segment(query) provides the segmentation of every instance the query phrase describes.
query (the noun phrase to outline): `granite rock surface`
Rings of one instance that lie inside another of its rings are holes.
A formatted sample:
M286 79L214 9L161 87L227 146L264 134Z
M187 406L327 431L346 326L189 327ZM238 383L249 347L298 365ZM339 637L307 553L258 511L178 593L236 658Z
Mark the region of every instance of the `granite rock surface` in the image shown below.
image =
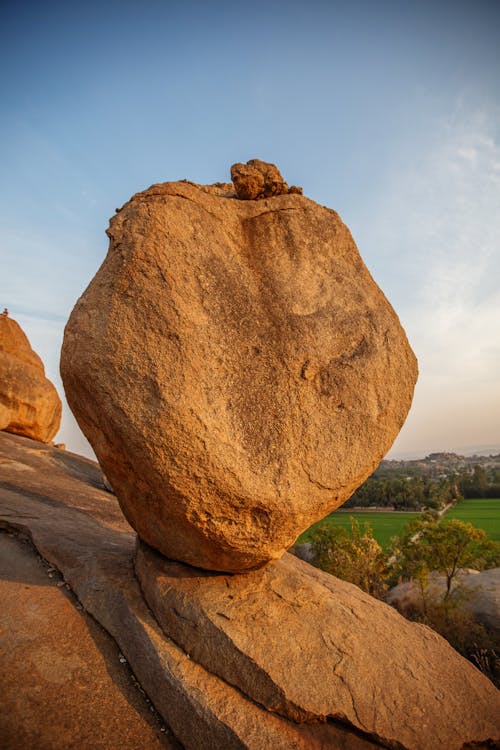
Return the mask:
M22 533L30 538L40 555L58 571L88 613L112 636L143 689L168 727L187 750L364 750L380 746L345 723L297 724L267 710L207 670L164 634L143 598L133 567L136 536L124 518L115 497L103 488L101 469L94 462L17 436L0 433L0 526ZM79 748L77 736L72 747Z
M363 263L351 235L337 213L295 193L259 200L237 200L231 185L201 186L186 182L158 184L134 196L109 223L110 248L102 266L75 307L66 327L60 367L69 405L92 446L129 522L146 542L170 558L208 569L235 571L254 568L280 557L304 529L342 504L376 467L400 430L410 406L417 373L416 362L398 318Z
M174 591L176 642L164 632L172 628L156 606L163 630L144 599L133 566L136 536L121 514L116 498L103 488L101 471L96 463L21 437L0 433L0 526L29 535L41 556L60 573L87 612L110 633L141 685L172 732L187 750L362 750L378 747L458 750L467 743L478 743L474 747L492 747L500 735L498 690L431 631L414 626L352 587L287 556L267 569L231 577L203 572L183 565L164 563L168 568L157 567L157 553L147 579L166 597L165 585L170 575ZM239 670L238 688L219 676L222 664L206 666L211 644L199 642L208 637L224 642L222 653L229 663L224 669ZM317 661L321 629L312 612L336 615L338 623L324 623L323 661ZM435 685L422 683L423 674L433 678L438 663L444 668ZM304 722L307 714L333 712L326 721ZM286 717L287 704L302 707L296 721ZM291 685L284 664L293 675L305 671L297 685ZM396 630L399 622L403 633L415 639L403 644ZM280 696L274 711L265 706L272 696ZM437 664L421 664L424 655L437 660ZM306 667L309 651L316 669ZM215 595L220 596L219 615L215 610ZM382 633L386 623L393 642ZM235 644L246 649L235 655ZM303 599L313 596L309 607ZM255 700L257 689L262 703Z
M288 185L284 180L276 165L262 161L258 159L252 159L245 164L241 163L234 164L231 168L231 177L237 197L242 200L255 200L281 194L286 194L290 191Z
M414 750L434 750L438 747L460 748L467 739L491 737L497 725L500 697L491 683L430 628L405 620L396 610L362 592L359 588L316 569L288 554L263 569L235 575L216 575L171 562L140 541L135 566L144 596L165 632L197 662L273 712L299 723L335 720L344 722L389 747L402 747Z
M0 530L0 670L1 676L0 745L3 750L133 750L182 750L180 746L167 731L141 692L116 644L82 608L54 568L40 559L29 542L14 533Z
M40 358L33 350L26 336L17 322L6 315L0 315L0 429L44 442L50 442L59 429L62 409L61 401L54 386L45 376L44 366Z

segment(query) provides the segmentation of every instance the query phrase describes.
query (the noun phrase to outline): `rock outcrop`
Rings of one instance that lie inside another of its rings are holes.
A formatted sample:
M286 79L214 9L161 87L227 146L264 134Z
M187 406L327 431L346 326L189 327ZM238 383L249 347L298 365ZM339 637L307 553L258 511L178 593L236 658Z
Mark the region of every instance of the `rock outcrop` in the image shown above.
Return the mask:
M338 720L346 723L389 747L433 750L437 747L459 748L468 737L491 736L497 721L493 686L430 628L407 621L393 609L357 588L288 555L263 569L239 575L213 575L170 561L139 541L135 566L145 598L167 635L180 645L191 658L268 709L296 722ZM477 705L483 705L485 712L478 721Z
M82 608L53 567L43 562L26 540L0 529L0 662L2 702L0 716L0 745L3 750L120 750L181 750L139 690L116 644Z
M280 557L306 527L343 503L374 469L395 439L410 407L418 366L396 315L364 265L349 232L336 213L298 194L284 194L260 200L237 200L231 185L200 186L185 182L158 184L134 196L109 223L110 250L98 273L76 305L66 328L60 366L68 402L118 497L127 519L147 543L173 559L211 570L236 571L253 568Z
M241 163L234 164L231 168L231 178L238 198L244 200L256 200L282 194L293 193L302 194L302 188L295 186L288 187L277 167L273 164L262 161L258 159L252 159L245 164Z
M145 547L137 565L148 600L152 602L163 625L163 632L144 600L132 567L136 536L126 522L113 495L102 489L102 475L96 463L17 436L0 433L2 481L0 488L0 525L29 534L41 556L60 572L87 611L112 635L146 693L185 750L368 750L376 747L459 750L466 743L494 741L500 736L498 692L482 674L451 650L447 643L425 627L410 624L389 608L365 595L355 587L316 570L290 556L262 570L230 577L205 572L163 560ZM59 716L45 712L56 738L60 735ZM327 721L303 722L310 715L330 715ZM80 747L78 734L68 746ZM170 602L178 611L164 612ZM154 603L160 594L163 611Z
M378 747L459 750L464 743L494 740L500 735L498 693L490 682L429 629L411 624L389 608L356 589L289 556L263 570L231 577L205 572L163 560L149 549L137 564L148 600L152 602L163 625L163 632L144 600L133 570L135 535L126 522L113 495L102 489L101 471L96 463L17 436L0 433L2 481L0 488L0 525L29 534L42 557L58 570L88 612L112 635L136 676L164 720L187 750L365 750ZM303 722L307 716L331 714L327 721ZM59 717L46 714L57 736ZM155 604L159 594L163 611ZM173 603L177 611L164 612Z
M0 317L0 429L44 442L49 442L56 434L60 425L62 407L60 399L52 383L46 378L43 364L39 356L33 351L27 338L18 323L3 313Z

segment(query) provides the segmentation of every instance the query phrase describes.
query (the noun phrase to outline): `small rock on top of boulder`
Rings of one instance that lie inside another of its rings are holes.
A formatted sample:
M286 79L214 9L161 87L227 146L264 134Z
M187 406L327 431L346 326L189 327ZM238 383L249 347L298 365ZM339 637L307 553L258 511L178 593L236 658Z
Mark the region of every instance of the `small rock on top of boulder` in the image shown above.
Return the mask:
M44 366L41 359L32 349L28 339L18 323L5 312L0 315L0 429L44 442L49 442L59 430L62 409L61 402L54 386L45 376Z
M231 178L238 198L244 200L253 200L270 197L283 194L292 193L302 194L302 189L296 186L288 187L276 165L262 161L258 159L251 159L246 164L240 163L234 164L231 168Z
M61 359L61 372L69 404L118 497L127 519L145 541L168 557L202 568L234 572L257 567L281 556L303 530L343 503L377 466L399 432L410 406L417 373L417 363L394 311L366 269L350 233L336 212L299 195L277 194L262 200L237 200L231 185L198 186L187 181L158 184L135 196L110 220L110 248L101 268L76 305L66 327Z

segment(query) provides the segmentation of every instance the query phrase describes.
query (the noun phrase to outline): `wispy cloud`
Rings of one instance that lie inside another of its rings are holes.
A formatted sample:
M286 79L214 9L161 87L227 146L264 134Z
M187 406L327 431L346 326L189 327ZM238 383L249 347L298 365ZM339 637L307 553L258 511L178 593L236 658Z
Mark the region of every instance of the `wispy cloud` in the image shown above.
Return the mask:
M410 316L415 333L429 354L427 374L446 374L457 383L470 379L478 384L484 380L499 379L500 371L491 368L491 353L499 346L498 331L500 320L500 289L497 282L500 276L500 183L495 166L500 159L500 145L491 134L493 124L481 113L459 123L447 124L443 127L442 139L423 167L421 174L415 177L416 205L423 208L423 220L420 232L416 231L416 240L420 239L424 248L420 253L424 262L421 287L415 298Z
M437 123L431 147L420 153L411 169L395 177L392 190L385 196L385 206L376 219L374 233L383 250L382 263L376 277L394 300L420 362L420 382L411 416L397 444L402 450L411 449L412 442L437 448L436 442L444 441L448 446L471 443L471 432L484 432L482 441L500 441L500 231L500 143L497 135L499 111L468 113L462 103L447 119Z

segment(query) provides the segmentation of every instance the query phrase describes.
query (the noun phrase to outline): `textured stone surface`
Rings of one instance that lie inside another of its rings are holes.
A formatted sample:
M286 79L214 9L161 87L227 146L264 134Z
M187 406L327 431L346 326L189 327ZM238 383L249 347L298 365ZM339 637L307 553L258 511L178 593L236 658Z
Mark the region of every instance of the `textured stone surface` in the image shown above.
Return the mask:
M288 193L289 189L287 184L283 179L279 170L274 164L264 162L258 159L252 159L245 164L241 163L234 164L231 168L231 179L233 183L237 197L243 200L253 200ZM294 186L293 192L300 190Z
M114 638L132 670L161 715L188 750L229 750L245 748L252 750L364 750L381 744L344 722L297 724L265 709L196 662L196 649L189 655L162 632L141 594L132 563L136 538L120 512L116 498L103 489L101 471L95 463L19 437L0 432L0 524L29 534L41 555L59 570L85 607ZM326 662L317 666L313 688L317 697L328 683L337 688L340 701L350 689L361 719L377 725L379 712L389 722L391 712L405 714L408 726L393 747L407 747L405 737L423 737L417 747L423 749L432 729L436 738L444 738L442 725L453 727L462 722L462 738L481 742L499 696L489 681L467 664L458 684L451 684L456 655L451 656L450 677L440 676L440 687L449 678L449 688L461 695L469 682L468 706L462 707L460 716L453 715L459 698L437 694L435 711L423 717L418 710L435 686L422 686L418 676L420 654L413 655L412 642L404 646L408 659L401 676L391 676L386 685L374 683L373 654L395 672L401 665L397 639L384 651L388 639L380 636L376 619L372 634L373 609L360 591L287 556L276 567L235 577L235 583L263 576L272 584L273 605L266 614L255 608L255 630L252 636L250 622L244 623L248 640L256 643L272 631L271 614L278 613L275 605L283 596L279 617L288 612L288 619L274 623L276 636L270 648L268 684L280 652L292 673L308 654L310 645L296 634L297 619L289 609L292 600L300 612L308 612L303 599L313 592L311 607L325 613L328 600L340 622L338 629L324 622ZM216 587L230 578L222 575L210 576L177 564L181 574L175 585L179 594L185 590L185 602L176 601L185 615L191 601L193 614L205 597L200 596L207 580ZM400 680L414 681L416 691L407 704L388 689ZM328 671L328 654L339 651L338 673L348 678L345 688ZM361 644L361 651L343 654L363 631L371 641L371 649ZM362 679L356 686L343 671L343 660ZM451 743L437 742L429 747L460 748L450 732ZM221 606L231 615L228 595L221 597ZM344 635L342 644L330 641L336 633ZM251 611L240 597L241 611ZM185 620L184 628L189 629L196 620ZM436 637L428 630L430 649ZM280 580L279 570L286 570L286 580ZM368 658L366 673L359 661ZM477 723L472 737L471 720ZM302 680L310 678L307 668ZM387 620L394 623L395 612ZM249 681L249 670L242 677ZM254 594L262 597L262 588Z
M25 334L15 320L4 315L0 315L0 430L4 430L48 443L58 431L61 418L61 402L53 385L45 376L43 363L37 354L33 351Z
M298 725L260 707L242 693L207 671L164 635L143 599L133 568L133 557L136 536L123 518L115 497L103 489L101 470L94 462L15 436L0 432L0 525L22 531L30 536L40 554L59 570L86 609L114 638L140 683L162 717L187 750L341 750L368 750L379 746L347 725L335 722Z
M40 560L29 543L0 531L0 667L1 681L0 746L5 750L123 750L177 748L178 744L163 731L162 725L137 687L126 664L120 662L119 651L112 639L84 612L77 609L76 601L54 570Z
M269 709L296 721L343 720L388 746L433 750L437 747L458 748L466 741L500 735L500 697L492 684L430 628L407 621L393 609L356 588L289 555L261 570L231 576L203 572L168 560L141 542L137 548L136 568L144 596L167 634L198 662Z
M397 317L364 265L349 232L336 213L298 195L281 195L263 201L238 201L228 186L201 187L184 182L159 184L133 197L110 222L110 248L103 265L75 307L66 328L60 366L68 401L116 494L128 520L145 541L168 556L203 568L232 571L255 567L282 555L304 529L344 502L377 465L394 440L408 412L417 373L416 362Z

